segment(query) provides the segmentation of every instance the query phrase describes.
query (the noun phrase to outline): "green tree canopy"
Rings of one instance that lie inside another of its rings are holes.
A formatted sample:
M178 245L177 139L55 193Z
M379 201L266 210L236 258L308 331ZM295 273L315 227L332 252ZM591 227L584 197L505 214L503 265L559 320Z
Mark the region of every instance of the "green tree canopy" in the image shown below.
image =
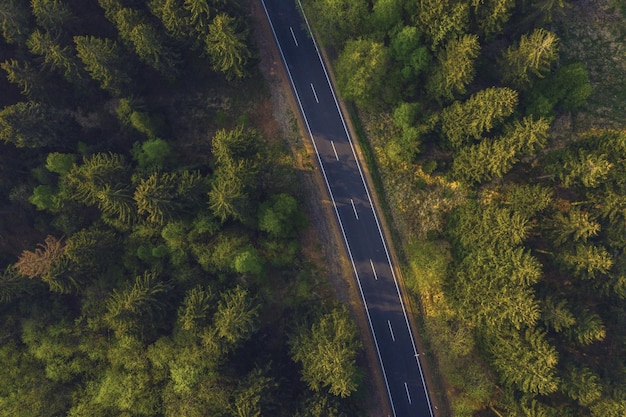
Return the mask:
M345 47L338 57L336 65L338 87L345 99L353 101L358 105L367 107L372 105L382 94L386 76L389 69L390 56L388 50L383 43L365 39L347 41Z
M319 391L325 388L333 395L341 397L348 397L358 389L359 383L359 373L355 361L360 345L358 340L356 327L350 318L347 309L343 308L335 308L330 312L323 315L308 328L302 329L290 339L291 353L293 360L302 364L302 378L312 390Z
M492 87L479 91L463 102L454 102L451 106L444 108L441 114L441 129L453 148L457 149L472 139L479 139L481 135L488 132L505 118L513 113L518 102L518 95L516 91L505 87L501 88Z
M214 70L221 72L230 80L244 77L248 75L248 67L252 54L247 43L247 34L237 29L236 20L225 14L219 14L213 18L209 26L205 41L205 50L211 60L212 64Z
M531 75L542 78L549 70L558 57L558 44L559 40L555 34L542 28L538 28L528 35L522 35L519 42L511 46L503 53L502 64L502 78L505 83L509 83L514 86L521 87L529 82Z
M450 99L454 98L454 94L465 94L467 85L473 80L475 73L475 67L474 63L479 54L480 48L477 35L463 35L457 39L452 39L448 41L444 49L437 54L438 65L435 68L433 74L428 82L427 88L432 97Z

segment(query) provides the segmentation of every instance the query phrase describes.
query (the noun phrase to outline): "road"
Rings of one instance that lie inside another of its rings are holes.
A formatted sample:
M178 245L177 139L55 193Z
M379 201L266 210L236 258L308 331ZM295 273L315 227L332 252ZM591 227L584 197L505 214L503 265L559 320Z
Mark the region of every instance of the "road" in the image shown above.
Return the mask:
M300 3L293 0L261 0L278 46L305 123L317 155L318 162L330 196L363 302L394 417L432 417L433 413L418 353L386 243L369 190L324 64L305 17L298 9Z

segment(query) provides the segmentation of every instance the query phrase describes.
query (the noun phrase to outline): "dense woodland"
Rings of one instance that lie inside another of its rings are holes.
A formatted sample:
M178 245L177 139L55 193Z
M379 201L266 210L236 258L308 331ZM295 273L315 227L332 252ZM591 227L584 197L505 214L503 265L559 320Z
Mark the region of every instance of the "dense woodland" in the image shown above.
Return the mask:
M598 124L589 128L560 130L555 121L572 120L583 110L593 90L585 62L563 57L560 49L570 41L561 37L570 11L582 7L595 7L595 3L572 0L306 0L305 5L321 41L335 55L334 70L342 97L357 105L361 131L367 134L376 165L406 258L405 281L417 304L433 369L441 382L432 386L434 392L449 400L449 416L618 417L626 415L626 134L624 127ZM614 6L625 10L623 2L615 1Z
M319 417L360 415L363 393L362 373L356 365L361 343L347 309L334 303L322 269L302 256L299 235L307 225L291 155L281 138L264 138L251 115L256 101L267 99L250 25L250 3L235 0L0 0L0 365L0 415L8 417L83 416L286 416Z

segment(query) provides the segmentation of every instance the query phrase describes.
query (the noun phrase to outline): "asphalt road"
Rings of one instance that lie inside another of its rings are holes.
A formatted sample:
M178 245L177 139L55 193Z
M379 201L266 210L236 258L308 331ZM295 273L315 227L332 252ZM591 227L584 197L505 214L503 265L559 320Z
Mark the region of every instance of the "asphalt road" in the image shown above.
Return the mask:
M308 23L298 9L299 4L294 0L261 0L279 48L306 125L315 149L320 167L329 192L360 291L385 382L393 415L397 417L432 417L433 413L414 340L385 241L369 191L325 67L316 45L310 34Z

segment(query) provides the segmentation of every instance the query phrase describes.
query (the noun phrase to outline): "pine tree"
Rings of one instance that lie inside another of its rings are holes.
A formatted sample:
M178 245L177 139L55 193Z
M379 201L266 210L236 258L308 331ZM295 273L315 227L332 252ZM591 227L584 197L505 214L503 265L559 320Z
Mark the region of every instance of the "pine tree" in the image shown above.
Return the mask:
M466 86L473 80L475 73L475 61L479 54L480 48L477 35L470 35L466 34L458 38L448 41L444 49L439 52L437 56L438 64L433 73L427 85L427 89L432 97L437 98L453 99L455 94L462 95L466 93Z
M356 391L359 385L358 372L355 361L358 351L361 347L357 337L357 329L349 316L346 308L336 308L316 320L310 328L300 329L299 333L293 335L289 342L291 355L293 360L302 364L302 378L312 390L317 391L327 388L330 393L339 397L348 397Z
M559 356L555 348L549 344L545 338L545 334L535 329L527 329L522 334L514 333L496 337L490 346L490 350L493 357L492 362L501 379L505 384L516 388L524 393L546 395L553 393L558 390L559 382L556 372Z
M522 35L519 43L511 46L504 52L502 61L503 81L517 87L520 87L527 84L530 80L531 75L542 78L558 57L558 44L559 40L555 34L542 28L538 28L528 35Z
M461 35L466 32L469 25L469 5L465 2L454 0L419 0L417 18L420 26L431 42L431 49L435 50L442 43Z
M121 50L115 41L108 39L102 39L91 36L77 36L73 38L76 46L78 56L93 79L100 82L102 88L116 95L120 95L122 92L131 82L130 78L123 68L125 68L124 59Z
M64 47L54 41L49 32L43 32L36 30L30 36L26 43L30 51L34 54L43 56L46 65L63 75L69 81L79 80L82 76L78 63L70 47L66 46Z
M30 16L30 11L26 2L21 0L3 0L0 4L0 29L5 40L8 44L23 43L30 32L30 26L29 22Z
M241 287L237 287L222 293L216 312L213 317L213 323L217 336L231 346L235 346L240 343L250 338L257 328L259 311L254 299L250 296L249 292Z
M178 311L178 322L183 330L195 332L202 331L208 323L210 313L213 308L214 295L210 289L205 289L200 286L197 286L186 292L185 298Z
M71 29L78 23L78 19L67 5L63 2L59 0L31 0L31 4L32 12L35 17L38 26L44 28L47 32L55 37L60 36L64 30Z
M481 135L489 131L506 117L512 114L518 102L518 96L517 92L508 88L498 88L492 87L474 94L464 102L454 102L451 106L444 108L441 114L441 129L454 149L458 149L463 145L473 139L479 139Z
M236 23L235 19L225 14L219 14L213 18L209 26L205 41L205 51L211 59L212 65L214 70L222 73L230 80L244 77L248 75L248 67L252 54L246 42L247 34L241 31L237 31Z

